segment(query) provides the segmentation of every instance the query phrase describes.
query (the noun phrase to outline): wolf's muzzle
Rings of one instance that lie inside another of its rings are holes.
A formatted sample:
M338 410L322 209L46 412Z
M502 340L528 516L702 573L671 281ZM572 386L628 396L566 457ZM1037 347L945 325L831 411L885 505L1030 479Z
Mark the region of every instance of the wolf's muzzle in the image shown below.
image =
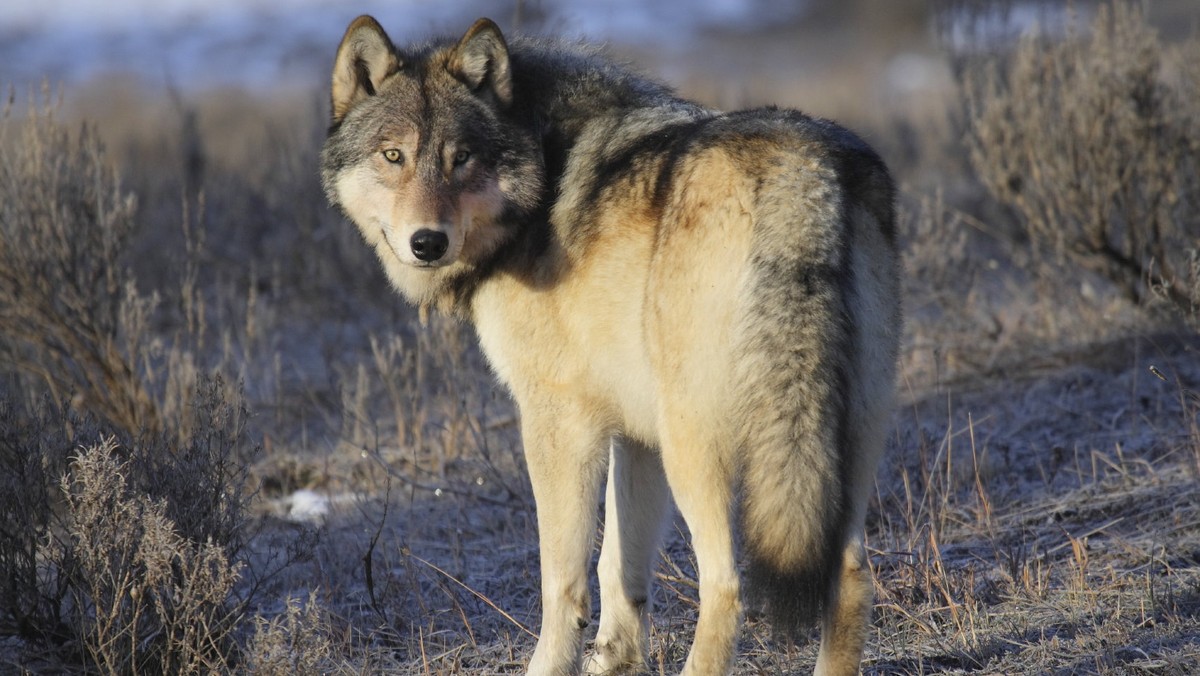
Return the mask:
M439 260L447 251L449 244L449 239L445 233L428 229L420 229L410 239L410 247L415 257L421 262L431 262Z

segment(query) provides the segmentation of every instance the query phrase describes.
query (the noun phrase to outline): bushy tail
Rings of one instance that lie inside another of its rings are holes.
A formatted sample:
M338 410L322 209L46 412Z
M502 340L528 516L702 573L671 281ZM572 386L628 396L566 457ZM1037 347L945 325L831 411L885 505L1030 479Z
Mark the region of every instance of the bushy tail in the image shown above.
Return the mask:
M849 415L854 338L850 312L854 283L850 252L853 235L839 177L810 166L780 179L763 194L788 196L777 209L768 199L759 203L750 271L741 316L738 373L739 431L736 440L741 461L743 541L750 559L749 585L752 596L763 604L776 629L794 633L811 624L836 599L843 549L853 509L850 483L855 473Z

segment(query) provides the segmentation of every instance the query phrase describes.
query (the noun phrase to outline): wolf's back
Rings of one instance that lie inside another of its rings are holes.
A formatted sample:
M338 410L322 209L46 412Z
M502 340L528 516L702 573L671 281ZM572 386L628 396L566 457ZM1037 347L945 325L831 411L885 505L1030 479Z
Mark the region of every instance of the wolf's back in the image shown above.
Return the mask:
M787 129L759 184L749 273L740 311L735 382L738 389L735 440L741 460L743 534L750 561L750 590L763 602L776 627L791 632L812 622L835 598L849 527L862 517L854 512L864 481L869 481L879 449L863 447L882 444L882 434L865 434L854 426L872 423L860 417L886 409L877 403L890 398L891 385L890 365L884 379L862 379L872 360L895 363L895 332L886 328L899 323L898 302L890 286L898 275L894 245L893 185L880 159L855 137L832 124L791 113L768 111L769 126Z

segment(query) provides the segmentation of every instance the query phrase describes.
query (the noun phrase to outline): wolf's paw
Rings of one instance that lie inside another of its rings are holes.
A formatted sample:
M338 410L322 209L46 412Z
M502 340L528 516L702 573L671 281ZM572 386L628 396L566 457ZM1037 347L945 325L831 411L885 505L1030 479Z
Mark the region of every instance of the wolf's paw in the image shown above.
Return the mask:
M590 676L629 676L648 673L644 660L636 645L623 644L598 640L594 647L594 651L585 658L584 665L584 673Z

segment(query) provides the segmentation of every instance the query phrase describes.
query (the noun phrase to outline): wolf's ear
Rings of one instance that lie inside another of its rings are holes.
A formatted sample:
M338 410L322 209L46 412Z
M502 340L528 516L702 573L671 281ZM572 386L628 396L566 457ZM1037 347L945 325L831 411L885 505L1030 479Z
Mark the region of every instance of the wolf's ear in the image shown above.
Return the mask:
M378 22L371 16L363 15L354 20L348 27L336 54L332 76L332 116L335 123L340 121L355 104L366 97L374 95L385 78L399 70L400 63L394 46Z
M457 45L448 65L452 74L478 94L492 94L501 105L506 107L512 102L512 84L507 44L498 26L488 18L481 18L474 23Z

